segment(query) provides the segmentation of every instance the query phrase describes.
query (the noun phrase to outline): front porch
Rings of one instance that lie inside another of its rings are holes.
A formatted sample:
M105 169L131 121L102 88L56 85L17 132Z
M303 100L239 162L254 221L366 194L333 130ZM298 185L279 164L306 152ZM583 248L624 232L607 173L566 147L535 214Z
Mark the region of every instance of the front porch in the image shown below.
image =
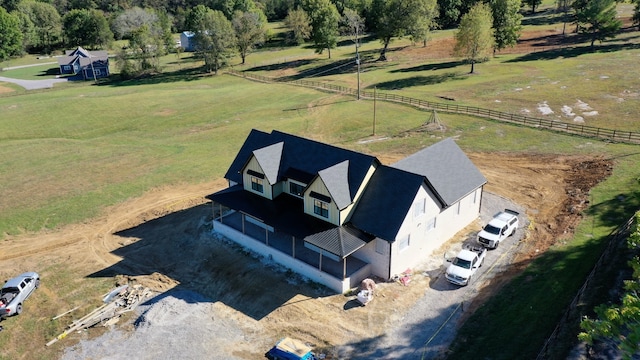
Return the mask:
M324 285L338 292L343 293L354 287L358 286L363 279L370 275L370 265L350 254L342 258L317 248L313 245L306 244L303 239L266 225L257 220L238 211L231 210L220 216L214 217L213 231L217 232L245 247L259 253L308 278Z

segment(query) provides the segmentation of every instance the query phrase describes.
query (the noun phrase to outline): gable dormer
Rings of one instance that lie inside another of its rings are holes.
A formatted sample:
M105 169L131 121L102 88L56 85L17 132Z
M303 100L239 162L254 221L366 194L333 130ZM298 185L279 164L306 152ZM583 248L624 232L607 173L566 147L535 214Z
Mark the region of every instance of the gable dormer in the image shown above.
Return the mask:
M273 198L279 194L277 187L280 162L282 155L283 143L278 143L254 150L242 170L243 178L243 186L245 190L267 198L273 200Z
M336 225L341 225L340 211L350 204L351 200L348 177L349 161L347 160L319 171L307 188L304 195L305 213Z

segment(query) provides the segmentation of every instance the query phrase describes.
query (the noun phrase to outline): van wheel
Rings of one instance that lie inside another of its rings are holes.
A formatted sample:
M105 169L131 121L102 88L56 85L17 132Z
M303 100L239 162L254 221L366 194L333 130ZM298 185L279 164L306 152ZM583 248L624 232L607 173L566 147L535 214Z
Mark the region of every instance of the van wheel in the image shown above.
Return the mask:
M16 310L16 314L19 315L22 313L22 304L18 304Z
M509 236L513 236L515 234L516 230L515 227L510 234Z
M497 249L499 245L500 242L498 240L495 244L494 249Z

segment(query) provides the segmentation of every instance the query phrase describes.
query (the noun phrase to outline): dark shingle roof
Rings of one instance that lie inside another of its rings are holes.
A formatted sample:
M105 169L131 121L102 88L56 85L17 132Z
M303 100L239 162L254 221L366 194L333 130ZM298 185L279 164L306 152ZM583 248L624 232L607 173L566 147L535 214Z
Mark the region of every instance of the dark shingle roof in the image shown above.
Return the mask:
M260 164L270 185L273 185L278 182L278 175L282 156L283 142L280 142L275 144L262 148L254 150L253 153L257 160Z
M266 133L255 129L248 136L224 177L237 183L242 183L242 178L240 172L254 151L279 143L283 143L282 154L278 171L278 181L283 180L285 174L295 173L299 175L308 174L308 178L315 176L322 170L330 168L348 160L348 166L346 179L348 180L348 199L353 199L371 166L379 162L375 157L368 155L280 132L275 130L270 133ZM334 175L341 176L345 173L341 165L336 168L327 172L327 176L333 179ZM343 190L333 186L341 202L343 202ZM266 166L261 162L262 167Z
M320 170L318 174L324 183L336 204L338 209L342 210L352 203L353 200L350 195L348 179L349 161L347 160L326 169Z
M418 191L424 182L423 176L387 166L379 166L374 173L357 206L350 221L352 225L368 233L389 241L394 241L402 223L410 209Z
M392 165L393 167L425 176L428 182L447 208L468 194L486 183L486 179L458 146L453 139L448 138L424 149Z

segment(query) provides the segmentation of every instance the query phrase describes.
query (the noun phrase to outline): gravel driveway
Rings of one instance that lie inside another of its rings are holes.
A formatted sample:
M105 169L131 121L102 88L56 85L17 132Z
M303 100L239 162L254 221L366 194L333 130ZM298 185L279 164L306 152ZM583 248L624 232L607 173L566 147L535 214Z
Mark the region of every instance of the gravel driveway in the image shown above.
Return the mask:
M130 332L116 327L99 338L82 340L79 344L66 349L63 359L121 359L133 354L136 359L246 359L245 355L237 358L237 349L230 348L230 344L250 342L252 337L258 335L239 327L237 322L219 315L218 303L212 303L198 293L169 291L138 307ZM383 337L365 340L338 348L339 359L432 359L440 357L455 337L457 328L463 315L465 305L476 296L483 283L509 264L529 223L522 208L501 197L485 192L481 212L481 221L486 224L496 213L506 208L521 212L520 227L515 235L502 242L498 249L488 251L484 264L470 285L462 288L448 283L444 277L445 262L442 254L433 254L422 268L426 270L421 274L432 279L430 286L419 301L391 326ZM475 244L475 233L463 243Z

